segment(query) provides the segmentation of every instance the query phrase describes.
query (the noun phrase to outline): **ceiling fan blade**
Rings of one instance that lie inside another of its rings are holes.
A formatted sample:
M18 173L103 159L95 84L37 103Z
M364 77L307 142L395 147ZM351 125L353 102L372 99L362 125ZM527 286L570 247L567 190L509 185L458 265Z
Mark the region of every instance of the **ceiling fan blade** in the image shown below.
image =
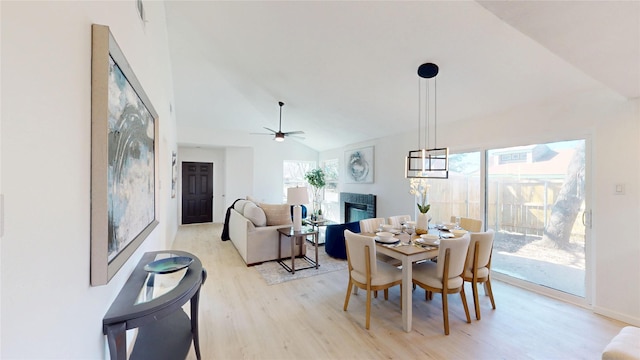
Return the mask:
M278 132L274 130L266 127L264 127L265 129L270 131L274 133L276 133Z
M304 134L304 131L294 131L290 132L285 132L285 135L291 135Z
M253 132L255 133L250 133L248 134L255 135L267 135L272 136L275 134L271 133L257 133Z

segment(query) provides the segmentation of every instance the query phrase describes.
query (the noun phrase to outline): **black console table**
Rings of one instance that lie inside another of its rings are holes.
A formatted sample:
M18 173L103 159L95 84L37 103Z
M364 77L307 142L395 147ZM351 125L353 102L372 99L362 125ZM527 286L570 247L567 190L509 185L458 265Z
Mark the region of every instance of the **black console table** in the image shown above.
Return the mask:
M193 343L197 359L201 358L199 346L198 325L198 304L200 288L206 279L206 272L198 258L187 252L166 250L145 253L107 312L103 319L103 331L107 338L111 360L125 360L127 356L126 330L138 328L138 332L130 359L184 359ZM175 256L184 256L192 258L193 262L186 268L169 274L156 274L145 271L144 266L156 260ZM190 320L181 307L190 300Z

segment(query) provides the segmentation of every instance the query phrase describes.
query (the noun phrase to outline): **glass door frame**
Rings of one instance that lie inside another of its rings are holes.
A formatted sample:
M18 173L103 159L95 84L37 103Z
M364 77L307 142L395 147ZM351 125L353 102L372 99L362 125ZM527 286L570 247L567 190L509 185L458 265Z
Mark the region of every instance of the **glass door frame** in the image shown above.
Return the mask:
M585 208L584 212L585 238L585 275L584 277L585 285L584 297L582 297L513 277L493 270L491 276L495 279L514 285L551 297L581 306L588 307L592 306L593 292L593 275L592 230L591 232L592 216L591 206L592 200L592 177L591 173L592 165L592 158L591 154L592 144L592 140L590 135L584 134L580 136L570 136L561 138L525 141L523 140L507 145L501 144L476 150L481 152L481 174L480 178L481 186L481 207L483 214L483 221L484 231L487 227L488 215L487 209L488 197L487 181L488 175L488 170L487 166L488 162L489 151L503 147L513 147L520 146L524 144L541 144L566 141L579 140L585 140L585 173L584 194ZM460 150L451 153L466 152L470 152Z

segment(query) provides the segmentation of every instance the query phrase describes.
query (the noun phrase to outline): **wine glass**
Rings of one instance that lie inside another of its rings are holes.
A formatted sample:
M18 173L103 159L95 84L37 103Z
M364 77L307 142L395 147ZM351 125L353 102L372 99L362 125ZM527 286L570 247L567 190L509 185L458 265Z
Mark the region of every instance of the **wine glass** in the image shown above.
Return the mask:
M410 245L412 241L412 236L414 233L415 232L415 228L411 226L407 226L405 232L409 235L409 239L407 243L407 245Z

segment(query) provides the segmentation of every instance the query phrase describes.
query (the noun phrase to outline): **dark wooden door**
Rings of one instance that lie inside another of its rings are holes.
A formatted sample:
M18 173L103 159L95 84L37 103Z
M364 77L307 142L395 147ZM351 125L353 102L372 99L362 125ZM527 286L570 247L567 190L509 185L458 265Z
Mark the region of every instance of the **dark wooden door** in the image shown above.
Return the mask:
M212 222L213 179L213 163L182 162L182 224L186 224Z

